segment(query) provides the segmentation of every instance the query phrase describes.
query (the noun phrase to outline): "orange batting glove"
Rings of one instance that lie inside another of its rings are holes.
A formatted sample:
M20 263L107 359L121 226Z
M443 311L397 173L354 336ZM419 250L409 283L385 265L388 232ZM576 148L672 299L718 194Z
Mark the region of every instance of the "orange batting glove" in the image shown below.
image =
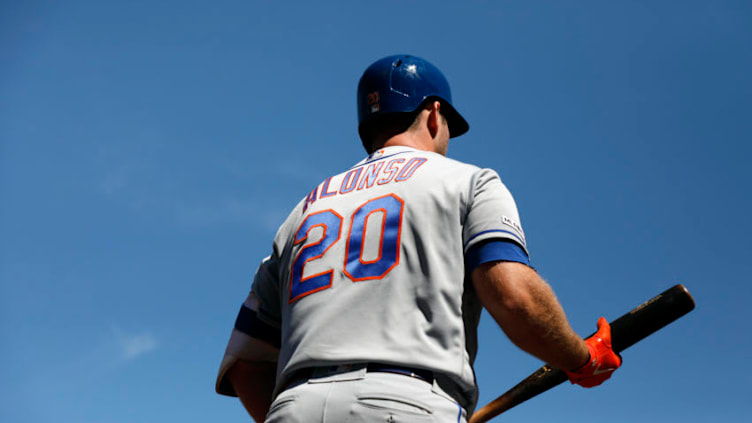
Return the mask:
M600 317L597 323L598 331L592 336L585 340L587 346L590 354L590 360L582 366L572 371L565 371L571 383L580 385L584 387L593 387L599 385L609 378L616 369L620 367L622 360L620 356L613 351L611 341L611 329L609 323L604 317Z

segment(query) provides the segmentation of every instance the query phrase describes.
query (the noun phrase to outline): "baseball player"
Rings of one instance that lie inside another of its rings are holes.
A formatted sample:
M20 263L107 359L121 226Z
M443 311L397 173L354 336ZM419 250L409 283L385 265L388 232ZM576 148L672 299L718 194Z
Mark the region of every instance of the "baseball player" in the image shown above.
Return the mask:
M219 394L238 396L252 417L258 422L465 422L477 403L477 388L472 365L477 351L476 328L484 306L515 345L554 366L568 371L571 382L590 387L602 383L622 362L610 347L610 329L605 319L598 320L598 333L585 341L573 332L550 287L531 268L527 246L515 202L496 172L446 158L449 139L464 134L470 127L453 105L447 80L435 66L416 56L398 55L377 60L362 74L357 91L359 135L369 156L351 167L324 179L298 203L278 230L270 256L263 260L255 274L251 291L240 310L218 373L216 389Z

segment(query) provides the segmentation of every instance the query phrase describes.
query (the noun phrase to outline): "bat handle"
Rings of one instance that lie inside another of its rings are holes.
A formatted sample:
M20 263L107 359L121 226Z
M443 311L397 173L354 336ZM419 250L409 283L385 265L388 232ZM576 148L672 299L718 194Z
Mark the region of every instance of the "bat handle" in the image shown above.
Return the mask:
M612 341L613 350L618 353L624 350L681 317L695 308L695 303L687 288L682 285L678 284L647 301L611 323ZM484 423L505 411L531 398L560 384L568 379L565 372L546 365L542 367L505 393L485 406L477 410L470 418L468 423Z
M566 381L568 378L565 372L557 368L545 365L510 389L504 394L473 413L468 423L484 423L504 412L529 399L545 391Z

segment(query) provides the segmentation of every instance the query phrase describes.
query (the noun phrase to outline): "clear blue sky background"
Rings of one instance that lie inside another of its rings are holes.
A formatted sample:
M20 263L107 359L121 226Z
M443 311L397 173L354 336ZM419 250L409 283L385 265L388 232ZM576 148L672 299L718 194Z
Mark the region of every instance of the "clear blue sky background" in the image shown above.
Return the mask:
M752 231L749 160L752 125L752 8L750 1L382 1L300 2L282 1L29 1L0 3L0 363L0 422L248 422L238 401L213 394L214 379L229 332L258 261L269 252L273 234L292 206L319 181L359 160L363 153L356 134L355 87L363 68L382 56L404 52L426 57L450 78L456 105L472 125L469 133L450 145L449 156L498 170L516 197L536 268L554 287L578 333L591 333L600 314L612 319L678 281L688 286L699 304L693 313L624 353L625 366L603 387L590 390L563 385L508 412L500 422L666 422L751 421L748 362L752 354L749 314ZM481 350L476 366L484 404L542 364L513 347L486 316L480 328Z

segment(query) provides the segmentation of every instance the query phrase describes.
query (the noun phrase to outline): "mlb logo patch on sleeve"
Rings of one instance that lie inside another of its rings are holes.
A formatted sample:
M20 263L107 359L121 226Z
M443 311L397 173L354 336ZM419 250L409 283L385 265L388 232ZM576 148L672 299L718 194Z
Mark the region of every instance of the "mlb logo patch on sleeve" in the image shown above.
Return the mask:
M516 229L523 238L524 240L524 233L521 226L518 222L513 219L512 219L507 216L503 215L502 217L502 221L504 224Z

